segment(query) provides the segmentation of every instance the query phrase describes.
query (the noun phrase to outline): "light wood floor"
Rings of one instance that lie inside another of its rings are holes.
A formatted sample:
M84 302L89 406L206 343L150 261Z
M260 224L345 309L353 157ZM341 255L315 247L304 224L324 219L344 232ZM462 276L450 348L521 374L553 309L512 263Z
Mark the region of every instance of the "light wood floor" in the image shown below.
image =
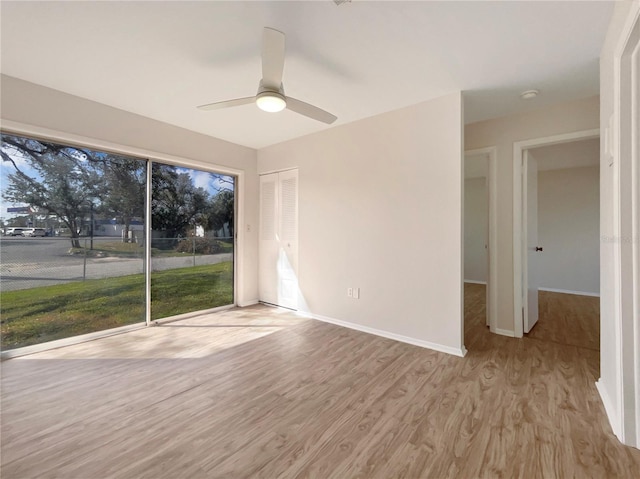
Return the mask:
M2 366L1 478L211 478L277 477L346 478L607 477L639 477L640 451L622 446L612 434L594 384L598 367L598 351L535 338L513 339L490 334L476 312L466 311L467 357L459 358L299 317L285 311L258 306L150 328L48 352L5 361Z

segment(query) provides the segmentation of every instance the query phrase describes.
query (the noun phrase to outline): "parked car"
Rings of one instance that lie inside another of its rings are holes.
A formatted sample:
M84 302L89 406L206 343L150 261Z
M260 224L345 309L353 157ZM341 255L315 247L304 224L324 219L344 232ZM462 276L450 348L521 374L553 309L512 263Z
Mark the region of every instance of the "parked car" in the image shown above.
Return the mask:
M24 232L26 228L14 227L10 227L6 229L6 233L4 233L8 236L24 236L23 233Z
M42 237L46 236L46 232L44 228L28 228L23 231L23 236L36 237Z

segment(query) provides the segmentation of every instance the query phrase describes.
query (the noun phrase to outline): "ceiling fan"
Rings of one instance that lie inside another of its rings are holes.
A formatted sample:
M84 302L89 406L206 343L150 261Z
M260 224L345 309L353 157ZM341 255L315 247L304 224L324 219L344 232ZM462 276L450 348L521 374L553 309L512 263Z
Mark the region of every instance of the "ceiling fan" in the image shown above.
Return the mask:
M307 103L285 95L282 80L284 64L285 44L285 34L277 30L265 27L263 32L262 45L262 77L260 81L257 94L252 96L217 102L198 106L199 110L212 110L243 105L255 102L260 109L267 112L279 112L285 108L315 120L330 124L337 119L335 115Z

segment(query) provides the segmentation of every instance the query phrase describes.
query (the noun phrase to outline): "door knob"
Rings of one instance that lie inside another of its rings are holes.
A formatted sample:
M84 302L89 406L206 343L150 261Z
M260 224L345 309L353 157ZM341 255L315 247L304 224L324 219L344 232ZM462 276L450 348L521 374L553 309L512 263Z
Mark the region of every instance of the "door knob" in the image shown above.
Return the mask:
M543 247L536 246L535 249L536 253L538 251L543 251Z

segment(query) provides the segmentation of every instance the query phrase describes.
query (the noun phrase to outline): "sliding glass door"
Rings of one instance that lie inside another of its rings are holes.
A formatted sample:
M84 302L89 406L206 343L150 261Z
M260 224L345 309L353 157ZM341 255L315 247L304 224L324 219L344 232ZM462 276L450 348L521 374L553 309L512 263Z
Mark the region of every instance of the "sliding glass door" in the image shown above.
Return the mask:
M12 135L2 134L2 218L0 303L2 350L10 349L145 321L144 258L144 206L146 186L146 161L115 154Z
M0 254L0 331L3 350L26 346L145 321L148 301L152 320L233 304L235 177L175 166L153 163L149 182L147 172L149 161L117 154L2 133L0 192L2 200ZM146 246L148 233L151 239L151 271L146 271ZM151 274L151 295L147 297L146 274ZM148 189L151 197L149 209L146 204Z
M152 169L152 201L151 208L152 226L151 319L157 319L233 304L233 273L234 243L235 181L233 177L194 169L154 163Z

